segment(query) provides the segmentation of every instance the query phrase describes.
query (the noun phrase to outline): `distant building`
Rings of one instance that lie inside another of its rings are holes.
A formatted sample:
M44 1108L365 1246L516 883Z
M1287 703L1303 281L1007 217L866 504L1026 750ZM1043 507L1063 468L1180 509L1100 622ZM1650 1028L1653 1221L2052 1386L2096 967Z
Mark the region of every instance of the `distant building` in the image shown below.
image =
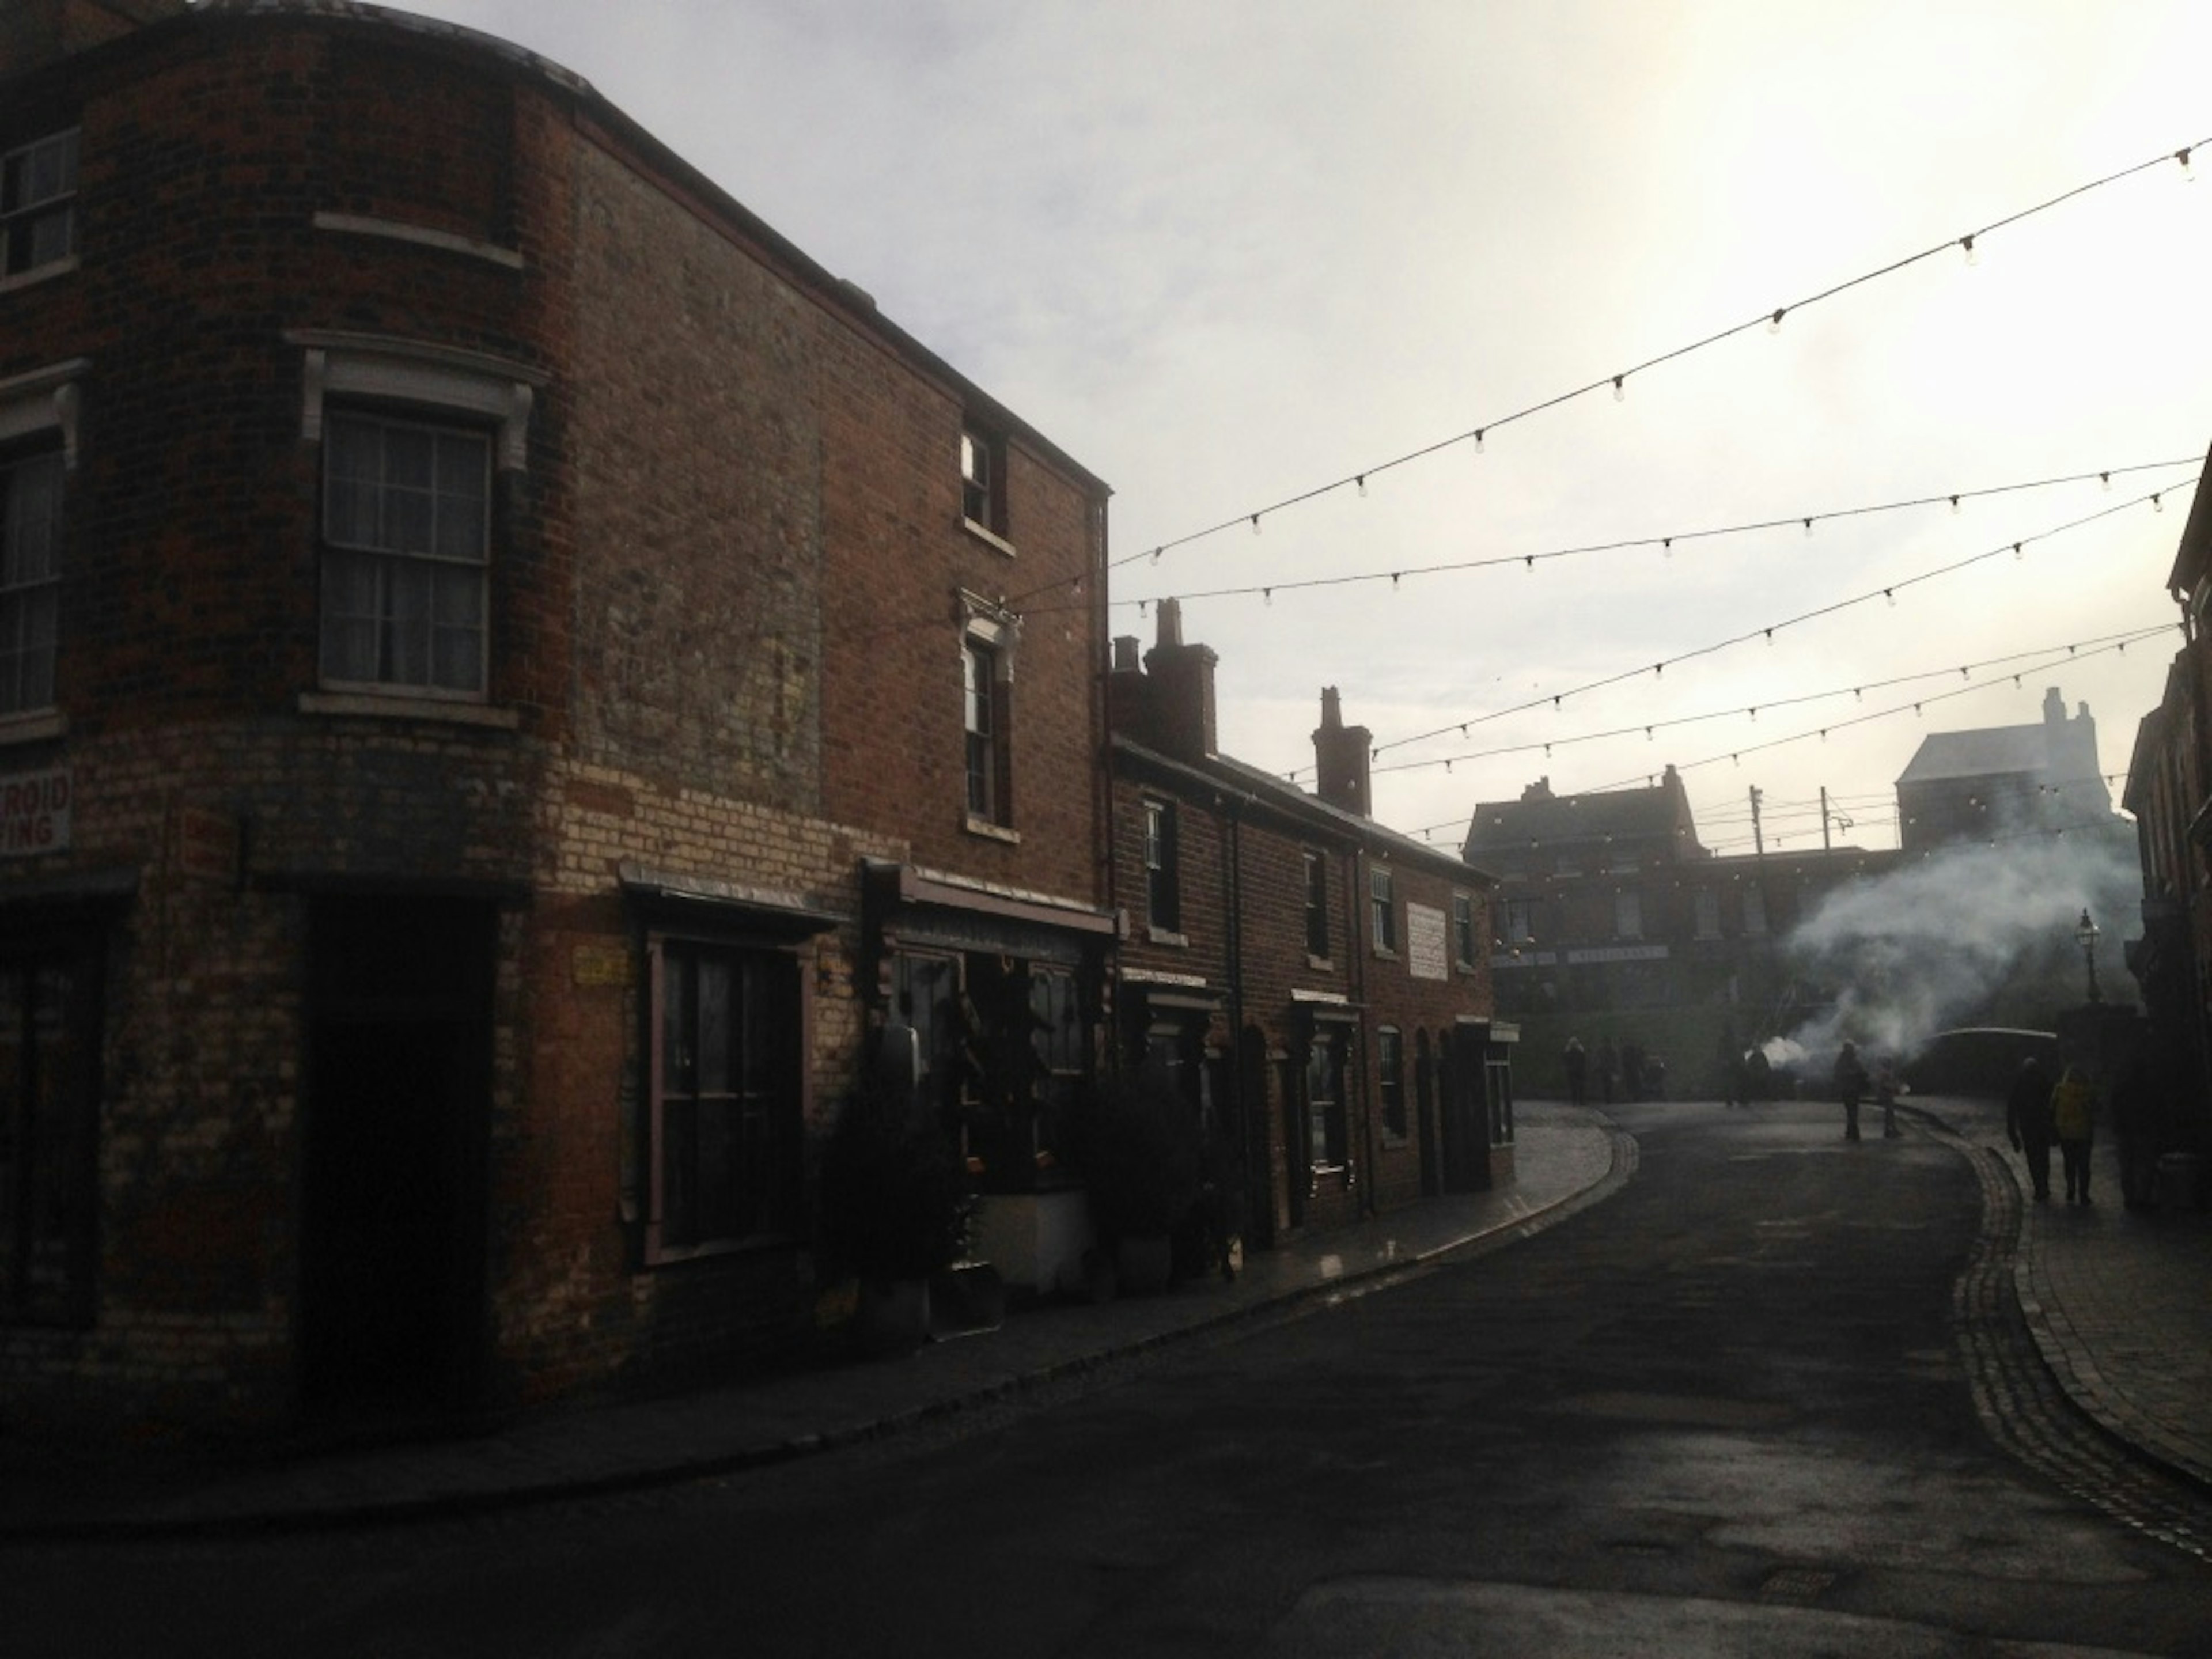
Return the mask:
M1938 732L1926 737L1897 782L1900 848L1910 854L1952 842L2110 827L2113 821L2112 793L2101 774L2094 723L2086 702L2069 720L2057 687L2045 690L2042 720L2037 724Z
M1462 848L1468 862L1498 872L1490 956L1500 1016L1521 1021L1524 1042L1516 1066L1524 1086L1558 1088L1558 1050L1570 1035L1594 1051L1603 1040L1665 1060L1669 1092L1714 1092L1720 1055L1791 1029L1820 991L1791 981L1778 946L1836 886L1892 868L1897 854L1851 848L1721 858L1701 845L1680 778L1671 765L1649 787L1574 795L1555 794L1547 777L1529 786L1517 800L1479 804Z
M1131 917L1115 985L1117 1033L1124 1060L1164 1068L1244 1165L1252 1229L1259 1240L1415 1202L1424 1194L1507 1182L1513 1177L1512 1025L1495 1018L1487 949L1492 878L1452 854L1388 830L1368 817L1370 734L1343 721L1336 690L1323 691L1316 793L1217 751L1212 649L1182 639L1179 606L1161 602L1157 645L1139 660L1137 639L1116 639L1110 683L1115 896Z

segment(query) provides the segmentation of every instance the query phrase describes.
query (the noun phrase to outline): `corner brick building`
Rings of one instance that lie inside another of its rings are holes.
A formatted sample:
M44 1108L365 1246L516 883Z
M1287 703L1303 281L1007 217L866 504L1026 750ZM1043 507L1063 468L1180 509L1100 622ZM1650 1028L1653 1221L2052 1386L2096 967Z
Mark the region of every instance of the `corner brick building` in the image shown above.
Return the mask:
M1492 879L1455 855L1383 828L1369 818L1370 733L1344 724L1336 690L1323 692L1314 793L1217 751L1213 651L1182 640L1178 604L1160 603L1156 645L1140 658L1138 639L1117 639L1111 676L1115 893L1132 923L1120 955L1114 1010L1123 1060L1158 1066L1176 1079L1244 1168L1248 1228L1261 1246L1291 1227L1332 1225L1445 1191L1471 1190L1512 1179L1513 1102L1510 1063L1516 1028L1493 1019L1486 933Z
M644 1385L777 1352L811 1328L818 1293L807 1170L874 1024L909 1018L939 1073L957 1043L1033 1043L1070 1073L1089 1067L1115 930L1105 880L1105 487L566 71L490 39L363 5L37 0L0 32L0 1420L252 1435L328 1417L491 1411ZM1051 626L1022 627L1024 596L1052 595ZM978 1114L967 1130L1003 1142L1026 1131Z

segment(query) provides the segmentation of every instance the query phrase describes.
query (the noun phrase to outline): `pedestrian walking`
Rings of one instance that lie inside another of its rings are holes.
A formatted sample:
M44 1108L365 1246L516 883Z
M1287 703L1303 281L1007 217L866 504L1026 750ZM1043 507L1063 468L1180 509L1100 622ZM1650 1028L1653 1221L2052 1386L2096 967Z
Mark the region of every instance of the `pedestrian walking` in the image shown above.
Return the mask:
M2034 1055L2025 1058L2008 1092L2007 1106L2007 1135L2013 1149L2024 1154L2035 1201L2048 1201L2050 1189L2050 1153L2053 1136L2051 1122L2051 1086L2044 1066Z
M1859 1109L1868 1082L1868 1073L1853 1042L1847 1041L1841 1045L1831 1077L1845 1109L1845 1139L1851 1141L1860 1140Z
M2051 1123L2062 1157L2067 1201L2090 1204L2090 1158L2094 1134L2095 1089L2082 1066L2069 1063L2051 1094Z
M1890 1057L1877 1058L1873 1074L1872 1085L1875 1101L1881 1109L1884 1139L1899 1139L1901 1133L1897 1125L1895 1108L1896 1097L1903 1087Z
M1571 1103L1577 1107L1586 1106L1588 1054L1578 1036L1570 1036L1563 1052L1563 1061Z

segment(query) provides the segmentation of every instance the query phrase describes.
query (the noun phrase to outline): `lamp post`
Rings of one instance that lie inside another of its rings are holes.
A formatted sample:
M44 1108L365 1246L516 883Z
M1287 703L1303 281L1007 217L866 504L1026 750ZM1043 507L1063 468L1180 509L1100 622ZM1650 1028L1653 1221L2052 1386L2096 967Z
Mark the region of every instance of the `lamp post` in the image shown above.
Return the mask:
M2100 933L2086 908L2082 911L2074 935L2083 949L2087 975L2087 993L2088 1003L2094 1004L2102 1000L2096 975L2094 951Z

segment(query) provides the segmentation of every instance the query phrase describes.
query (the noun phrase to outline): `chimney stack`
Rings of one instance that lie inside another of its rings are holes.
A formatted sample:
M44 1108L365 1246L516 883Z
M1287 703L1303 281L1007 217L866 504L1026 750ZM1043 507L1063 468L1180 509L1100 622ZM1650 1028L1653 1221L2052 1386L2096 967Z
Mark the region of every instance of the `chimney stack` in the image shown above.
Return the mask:
M1313 734L1317 769L1316 793L1325 803L1364 817L1370 815L1370 774L1371 733L1366 727L1343 726L1337 688L1323 689L1322 723Z
M1218 654L1204 644L1184 644L1179 602L1167 598L1158 603L1157 643L1145 659L1150 681L1151 742L1164 755L1187 761L1210 759L1217 756L1215 675Z

